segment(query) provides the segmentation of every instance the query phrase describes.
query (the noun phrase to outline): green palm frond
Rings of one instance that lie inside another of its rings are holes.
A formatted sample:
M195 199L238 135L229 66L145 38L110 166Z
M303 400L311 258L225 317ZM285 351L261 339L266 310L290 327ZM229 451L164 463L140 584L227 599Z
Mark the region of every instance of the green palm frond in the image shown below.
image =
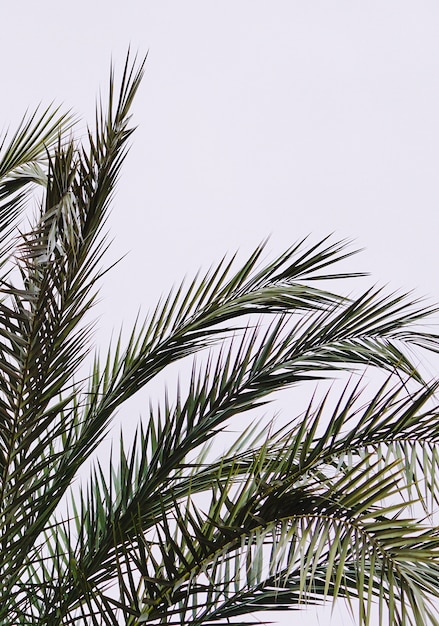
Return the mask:
M368 623L374 600L380 605L395 604L392 624L421 623L411 618L412 612L400 613L404 604L411 606L411 610L424 612L424 623L434 623L432 607L419 596L436 594L434 585L427 582L437 580L438 532L427 524L423 525L407 514L418 500L411 497L413 479L400 459L390 457L359 439L356 445L342 453L343 437L330 449L321 448L319 438L308 449L305 457L290 432L258 449L218 464L215 477L212 465L200 480L206 491L211 484L210 507L206 515L195 507L198 474L192 477L190 500L175 505L173 511L175 530L171 532L168 522L163 521L159 545L163 559L149 564L157 573L142 574L150 585L145 595L155 600L145 608L143 621L165 616L172 623L207 623L221 615L220 606L227 606L227 618L270 608L270 601L264 604L261 593L276 600L278 607L322 601L329 596L359 597L362 621ZM398 406L392 391L387 398L388 406L401 419L407 419L407 406ZM209 593L216 594L217 601L210 603L207 599ZM419 408L412 411L412 418L421 416ZM437 414L429 412L430 421ZM399 596L394 588L402 590Z
M48 108L41 113L37 110L32 114L23 118L17 130L9 140L7 133L0 137L0 241L2 245L12 233L18 217L26 206L26 201L33 186L38 185L44 187L47 181L47 175L44 168L55 144L59 141L60 135L72 128L74 121L70 114L61 114L59 108ZM6 250L2 250L1 263L5 263Z
M205 575L203 567L212 563L219 554L225 559L236 584L236 571L231 567L238 546L243 548L259 528L261 547L266 545L265 528L296 518L310 520L310 514L332 522L325 527L325 533L331 536L341 519L354 516L368 523L375 532L389 530L395 542L396 529L418 528L411 518L393 520L393 513L411 507L414 478L400 460L389 455L389 446L395 437L408 436L416 423L422 428L436 419L436 410L423 411L423 407L432 399L435 389L422 390L417 397L399 399L405 388L402 383L398 389L381 388L373 400L358 409L358 388L347 394L344 402L340 401L323 436L315 435L325 407L323 402L290 431L275 435L261 447L211 464L206 468L196 463L181 464L182 455L173 460L171 448L160 454L158 441L173 441L172 427L179 431L182 440L185 429L176 415L166 418L163 423L150 421L152 445L142 431L138 449L141 456L121 450L121 465L109 484L102 469L97 472L89 492L81 497L82 507L78 529L82 529L75 559L83 558L81 569L97 586L108 584L114 576L113 565L122 558L125 566L123 580L131 571L132 587L125 594L133 606L141 604L138 594L139 576L151 581L155 578L147 568L147 563L154 563L151 542L143 543L143 533L162 527L161 549L164 562L155 561L155 569L166 572L159 582L166 587L162 600L167 620L171 615L168 594L173 587L180 591L187 576L197 568ZM279 596L278 604L294 597L300 602L321 601L332 591L334 596L361 597L361 591L354 584L352 564L334 574L339 582L327 578L323 593L317 594L318 585L310 575L309 585L313 595L309 598L297 584L297 572ZM214 489L207 499L211 504L207 517L198 511L191 513L192 499L211 490L214 484ZM228 592L227 607L238 606L243 611L241 596L252 597L253 584L243 587L236 598ZM154 598L152 618L157 615L160 585L155 581L145 593L147 598ZM189 547L178 543L167 520L172 515L185 542L190 541ZM398 504L374 506L378 499L392 498L403 493L407 496ZM375 575L365 572L372 590L382 590ZM214 593L221 595L219 580L226 581L222 568L216 576ZM196 582L196 596L205 610L207 605L200 585ZM349 579L349 587L340 589L340 580ZM350 421L354 421L347 437L343 430ZM191 493L187 506L180 500ZM328 549L322 555L322 561L328 562ZM269 607L259 600L260 611ZM256 587L265 589L263 581L259 580ZM135 555L141 545L143 557ZM190 594L187 589L183 595L188 602ZM322 566L314 564L319 575ZM199 623L210 623L205 616ZM114 606L112 597L105 600ZM174 553L175 565L169 555ZM365 614L370 615L370 603ZM284 538L288 546L288 532ZM361 532L354 526L352 532ZM350 541L359 538L354 534Z
M82 323L95 298L94 286L100 273L99 264L106 243L101 231L130 133L126 122L129 106L140 81L142 68L134 75L127 62L119 100L109 112L107 118L98 120L95 137L90 134L89 146L78 150L72 141L59 140L53 154L47 153L47 182L38 222L22 239L15 254L21 277L21 287L6 281L2 285L2 313L8 321L0 345L1 386L5 399L1 445L3 463L0 496L3 503L2 554L0 567L5 579L5 595L14 583L13 570L42 531L82 461L74 447L62 448L68 439L73 443L78 425L75 415L79 390L72 386L72 379L86 354L90 333L90 322ZM21 133L15 136L4 167L11 167L37 157L43 149L35 145L36 137L42 142L50 140L56 131L45 123L32 128L30 122ZM113 83L111 79L109 95L112 99Z

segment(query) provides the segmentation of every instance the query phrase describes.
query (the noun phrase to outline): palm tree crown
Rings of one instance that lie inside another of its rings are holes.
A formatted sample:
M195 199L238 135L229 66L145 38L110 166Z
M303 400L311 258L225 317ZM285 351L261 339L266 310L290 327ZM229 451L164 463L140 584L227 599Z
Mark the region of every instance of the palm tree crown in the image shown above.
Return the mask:
M73 119L51 109L24 119L16 134L0 142L0 243L1 247L0 356L0 625L17 625L258 624L265 610L285 610L342 598L352 607L357 623L369 625L374 604L390 625L439 624L433 602L439 595L439 531L434 514L438 503L439 457L439 415L435 381L429 383L415 361L423 350L438 352L439 336L422 328L434 310L408 296L372 288L352 299L326 287L354 275L337 271L337 264L351 255L344 242L297 243L269 264L263 265L260 245L241 268L227 257L203 275L181 285L162 300L142 324L136 324L125 344L121 336L104 354L96 352L89 376L83 375L93 336L89 313L95 300L107 243L104 224L131 133L130 108L145 67L128 56L118 90L111 72L108 108L97 107L96 124L82 143L72 138ZM118 408L170 365L185 358L193 364L188 382L148 410L129 445L122 438L108 461L95 455ZM238 430L242 414L267 404L277 392L303 383L304 388L347 371L350 375L339 394L337 387L311 399L304 413L289 408L288 421L276 430L273 419L252 420L226 452L216 456L212 444L231 423ZM25 228L22 215L36 187L42 190L37 217ZM382 373L366 385L365 370ZM92 471L85 475L83 465L92 460Z

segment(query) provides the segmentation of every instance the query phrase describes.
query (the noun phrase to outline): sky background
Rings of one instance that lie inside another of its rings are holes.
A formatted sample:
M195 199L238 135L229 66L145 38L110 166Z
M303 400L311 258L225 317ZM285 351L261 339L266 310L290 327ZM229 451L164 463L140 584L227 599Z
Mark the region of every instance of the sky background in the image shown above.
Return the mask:
M77 0L73 3L28 0L9 4L2 14L0 127L13 129L26 109L56 101L92 122L96 94L106 87L110 58L121 69L128 45L143 55L148 52L145 78L133 109L137 128L108 223L115 240L111 258L130 253L105 281L100 305L100 335L107 338L113 328L133 320L139 308L146 312L173 284L220 259L224 253L239 250L241 260L264 238L271 236L267 250L272 257L309 233L314 241L333 232L336 239L349 238L365 251L352 263L352 269L371 271L374 281L426 295L439 302L437 274L439 184L439 4L435 1L316 1L257 1ZM328 611L293 617L301 625L329 623ZM350 624L349 619L336 611L332 624Z

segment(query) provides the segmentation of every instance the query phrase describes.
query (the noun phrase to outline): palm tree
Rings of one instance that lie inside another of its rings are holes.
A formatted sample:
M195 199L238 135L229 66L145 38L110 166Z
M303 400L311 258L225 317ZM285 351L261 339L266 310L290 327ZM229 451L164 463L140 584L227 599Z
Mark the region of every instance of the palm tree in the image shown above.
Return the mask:
M242 267L227 258L204 274L172 291L143 322L135 325L125 345L122 336L90 360L93 325L90 313L104 272L103 257L107 246L104 225L131 131L128 114L145 66L128 56L118 90L111 72L108 110L98 107L95 128L82 143L71 137L74 120L51 109L24 119L14 137L2 139L0 157L1 306L0 311L0 624L9 625L260 624L259 611L289 609L343 598L355 612L357 623L369 624L374 604L389 624L437 624L433 600L439 596L439 531L434 514L438 503L439 457L439 410L435 394L438 382L428 382L416 362L422 351L438 352L439 336L422 328L434 311L409 295L389 294L373 287L351 299L327 287L350 276L335 267L352 254L345 243L300 241L269 264L262 265L263 246L258 247ZM190 378L149 408L130 443L121 436L109 459L99 457L99 445L108 433L113 416L125 402L170 365L182 359ZM278 392L299 385L312 396L303 413L289 408L286 424L276 428L274 420L256 416L223 453L218 454L226 427L238 429L241 418L271 401ZM39 209L30 226L23 222L23 210L37 196ZM331 391L325 381L336 376L340 380Z

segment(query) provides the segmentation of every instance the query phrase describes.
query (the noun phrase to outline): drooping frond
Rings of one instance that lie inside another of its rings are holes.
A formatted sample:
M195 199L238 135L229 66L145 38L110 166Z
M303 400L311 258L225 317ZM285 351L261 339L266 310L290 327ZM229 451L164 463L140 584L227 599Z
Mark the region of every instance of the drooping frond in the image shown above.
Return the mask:
M437 577L437 530L416 521L411 510L415 502L428 507L429 467L437 475L437 454L431 455L429 464L421 463L436 446L439 434L427 424L437 424L438 408L433 403L435 386L407 396L404 381L393 386L384 385L362 406L358 384L342 396L331 414L325 414L327 399L294 420L293 426L269 437L261 447L251 443L250 432L241 439L241 448L206 466L203 457L185 462L186 455L207 439L205 433L218 428L224 408L215 402L239 369L235 361L215 372L194 377L188 399L179 401L174 412L165 407L163 416L152 415L147 433L141 429L131 454L120 449L120 464L109 480L99 466L87 491L80 496L75 539L67 548L92 587L87 592L70 579L70 607L80 600L113 607L115 625L123 608L127 623L142 614L142 621L162 619L169 623L207 623L274 608L297 608L304 603L319 603L330 597L359 598L363 623L369 619L374 602L396 604L393 624L411 624L411 612L400 614L404 603L417 610L424 592L434 593L432 586L423 587L419 580ZM397 451L399 445L409 442L418 426L417 444L424 447L415 474ZM106 591L115 575L114 564L119 563L120 599ZM410 575L413 566L406 561L409 551L419 566L420 577ZM427 598L422 609L434 624L432 611ZM79 613L71 612L68 623L75 623ZM400 596L392 586L404 588ZM72 574L67 566L63 578Z
M23 118L16 132L9 138L7 132L0 137L0 265L4 266L8 260L13 244L11 237L17 225L18 218L26 207L27 201L36 186L44 187L47 182L47 175L44 168L55 144L59 141L61 134L67 132L73 125L72 115L59 113L59 109L48 108L41 113L37 110L32 114Z
M323 436L316 436L317 422L321 419L324 404L307 414L292 430L272 438L261 447L220 461L194 474L187 486L188 498L175 503L171 522L165 518L159 525L157 545L161 558L147 556L142 571L146 599L142 620L146 622L166 618L168 623L220 623L215 620L238 618L230 623L253 623L251 615L257 611L291 608L340 596L357 600L360 607L360 622L368 624L376 601L382 613L390 607L390 624L437 623L431 600L437 593L439 535L436 527L415 520L413 506L419 502L417 488L428 475L428 463L423 477L421 466L415 474L409 472L405 460L392 453L392 442L405 437L409 439L415 423L437 422L437 407L422 410L432 397L433 388L403 402L404 386L385 392L381 388L375 400L359 409L356 389L337 408ZM201 501L211 503L207 512L198 502L200 488L210 494ZM429 433L427 442L433 447L437 442L437 434ZM347 434L342 430L350 421L354 422ZM245 613L251 616L243 622L239 620ZM382 431L383 422L387 422L387 433Z

